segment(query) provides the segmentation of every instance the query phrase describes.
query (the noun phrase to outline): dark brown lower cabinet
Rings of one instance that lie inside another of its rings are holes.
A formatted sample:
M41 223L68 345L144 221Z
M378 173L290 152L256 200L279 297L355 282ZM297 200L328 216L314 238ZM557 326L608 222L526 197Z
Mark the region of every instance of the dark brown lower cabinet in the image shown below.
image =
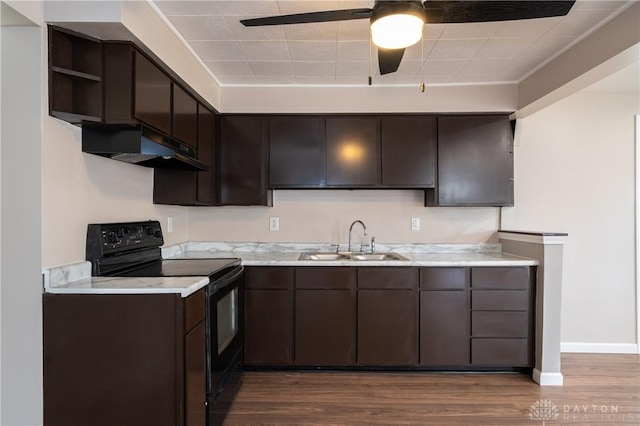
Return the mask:
M408 366L415 365L417 360L417 314L418 310L417 295L418 272L417 268L401 268L372 267L358 269L358 287L357 356L359 365L382 366Z
M131 295L79 295L43 294L44 355L43 372L44 388L44 423L48 426L111 426L116 425L205 426L205 373L204 292L192 294L195 303L189 303L177 294ZM203 315L199 319L188 312L194 308Z
M244 363L250 365L263 365L284 366L293 364L293 268L281 267L245 267L244 294Z
M310 267L306 268L296 268L295 290L295 365L341 366L354 365L356 361L356 269L348 267Z
M471 362L472 366L529 367L533 366L534 322L534 307L535 269L527 267L476 267L471 269Z
M420 268L420 364L424 366L464 366L469 364L470 350L469 346L468 315L468 295L467 291L468 273L468 268Z

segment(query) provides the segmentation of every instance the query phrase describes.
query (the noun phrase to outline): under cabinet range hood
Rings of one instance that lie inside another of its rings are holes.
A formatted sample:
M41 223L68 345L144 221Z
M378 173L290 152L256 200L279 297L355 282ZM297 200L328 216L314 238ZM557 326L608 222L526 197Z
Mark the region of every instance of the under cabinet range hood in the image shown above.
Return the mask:
M83 152L94 154L125 162L153 168L168 168L201 171L208 171L208 166L195 158L196 154L193 148L158 133L146 127L139 125L135 127L94 126L96 127L82 126L82 148Z

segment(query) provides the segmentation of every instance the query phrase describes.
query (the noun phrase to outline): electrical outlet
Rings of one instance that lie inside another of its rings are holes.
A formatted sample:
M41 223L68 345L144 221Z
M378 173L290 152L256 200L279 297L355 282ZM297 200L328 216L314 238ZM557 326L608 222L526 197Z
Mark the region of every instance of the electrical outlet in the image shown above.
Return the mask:
M416 231L420 229L420 219L416 217L412 217L414 218L411 218L411 229L412 231Z
M168 233L172 233L173 231L173 217L169 216L167 218L167 231Z
M279 217L270 217L269 220L269 230L272 231L279 231Z

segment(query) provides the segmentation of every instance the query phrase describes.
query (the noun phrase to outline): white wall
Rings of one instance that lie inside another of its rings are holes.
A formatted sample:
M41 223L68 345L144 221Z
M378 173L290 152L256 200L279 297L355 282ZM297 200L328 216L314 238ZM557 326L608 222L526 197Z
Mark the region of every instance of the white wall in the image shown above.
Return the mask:
M0 151L1 214L0 275L0 372L2 381L0 387L0 424L8 426L19 425L37 425L42 423L42 330L41 297L42 293L40 247L41 241L40 156L41 134L41 32L37 26L1 26L0 30L1 58L1 109L2 117Z
M503 228L566 232L570 235L565 246L562 306L562 340L568 348L574 342L584 343L583 348L604 349L629 348L636 344L634 224L634 114L640 113L640 101L637 93L606 93L593 92L575 94L518 122L515 156L515 207L503 210Z
M254 207L189 208L189 239L193 241L217 241L306 242L347 243L348 229L353 220L362 219L366 225L370 235L376 236L377 243L464 243L497 242L494 235L498 225L498 208L424 208L424 196L422 191L399 190L278 190L274 192L274 204L272 208ZM280 218L280 231L269 232L269 219L272 215ZM421 219L421 230L411 231L410 220L413 216ZM360 242L361 230L354 232Z

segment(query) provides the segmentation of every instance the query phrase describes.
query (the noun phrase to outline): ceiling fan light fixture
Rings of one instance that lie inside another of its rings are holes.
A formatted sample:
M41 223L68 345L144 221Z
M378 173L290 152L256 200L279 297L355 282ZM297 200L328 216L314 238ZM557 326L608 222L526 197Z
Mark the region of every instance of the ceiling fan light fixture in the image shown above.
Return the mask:
M422 31L425 21L424 10L420 3L408 2L390 2L374 9L370 22L370 26L373 43L380 48L391 49L399 49L408 47L420 41L422 37Z

